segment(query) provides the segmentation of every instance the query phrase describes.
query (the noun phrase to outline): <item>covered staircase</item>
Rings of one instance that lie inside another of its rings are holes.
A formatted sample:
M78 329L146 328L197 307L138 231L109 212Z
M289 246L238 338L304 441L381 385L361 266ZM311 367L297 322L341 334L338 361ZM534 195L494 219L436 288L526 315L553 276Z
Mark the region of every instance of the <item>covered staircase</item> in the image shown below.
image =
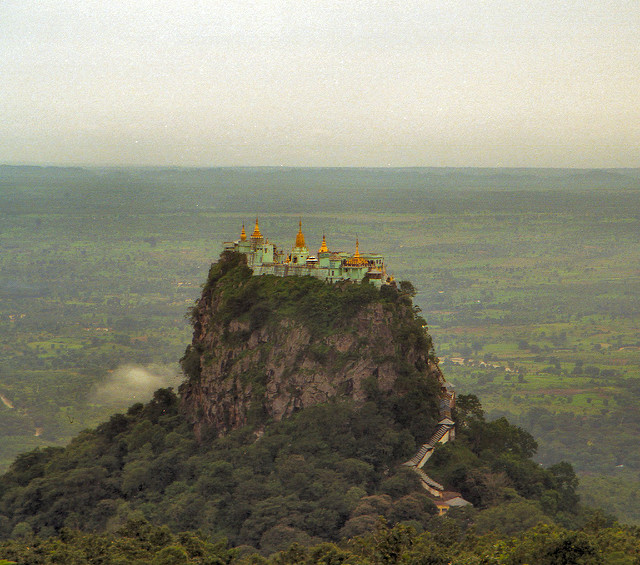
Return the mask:
M441 514L445 513L451 506L462 506L472 504L463 499L459 493L447 492L443 485L434 480L425 473L422 468L434 452L435 446L439 443L446 443L455 439L455 423L451 418L451 412L455 404L455 392L452 385L446 384L442 389L442 394L440 408L440 419L432 435L427 442L423 444L412 458L406 461L403 465L411 468L420 478L422 485L432 496Z

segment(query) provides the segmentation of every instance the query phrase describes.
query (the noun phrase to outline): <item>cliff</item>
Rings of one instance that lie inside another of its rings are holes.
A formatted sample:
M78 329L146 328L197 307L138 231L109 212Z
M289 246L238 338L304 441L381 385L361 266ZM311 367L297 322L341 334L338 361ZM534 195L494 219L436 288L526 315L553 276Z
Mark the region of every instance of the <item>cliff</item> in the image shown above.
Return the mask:
M431 408L421 415L416 434L428 429L436 420L438 395L443 380L424 321L411 301L412 287L406 283L399 289L384 285L380 291L369 284L340 283L333 285L308 277L252 276L242 255L226 252L212 266L201 297L192 311L193 339L181 362L187 379L181 388L182 404L199 437L205 431L217 436L248 424L259 428L270 419L279 420L300 409L336 398L346 399L361 403L373 395L387 397L396 404L402 421L402 410L419 401Z

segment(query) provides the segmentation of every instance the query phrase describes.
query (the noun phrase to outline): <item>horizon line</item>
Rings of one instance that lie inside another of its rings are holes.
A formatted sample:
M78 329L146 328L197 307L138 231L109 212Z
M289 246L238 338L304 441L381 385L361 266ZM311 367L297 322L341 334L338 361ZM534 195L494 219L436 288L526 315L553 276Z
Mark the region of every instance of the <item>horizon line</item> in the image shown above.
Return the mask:
M242 169L265 169L288 170L292 169L315 170L403 170L429 169L468 170L472 169L491 170L541 170L572 171L605 171L628 170L640 170L640 166L547 166L489 165L400 165L396 166L382 165L162 165L140 164L68 164L37 162L0 162L0 167L23 168L93 169L156 169L179 170Z

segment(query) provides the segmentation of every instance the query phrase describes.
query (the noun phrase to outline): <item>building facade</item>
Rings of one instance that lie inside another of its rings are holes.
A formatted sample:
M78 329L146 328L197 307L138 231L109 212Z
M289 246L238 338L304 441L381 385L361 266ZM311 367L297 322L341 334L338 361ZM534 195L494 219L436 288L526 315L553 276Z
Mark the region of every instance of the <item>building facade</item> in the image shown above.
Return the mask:
M246 255L248 267L252 269L254 275L269 274L277 276L311 276L330 282L349 280L359 282L368 278L376 287L393 282L393 278L387 275L382 255L360 253L357 238L355 253L352 254L340 251L330 251L324 235L317 255L311 255L307 246L300 222L294 245L288 254L269 241L261 234L257 218L254 230L249 239L243 225L240 238L233 242L225 242L224 247L225 251L235 251Z

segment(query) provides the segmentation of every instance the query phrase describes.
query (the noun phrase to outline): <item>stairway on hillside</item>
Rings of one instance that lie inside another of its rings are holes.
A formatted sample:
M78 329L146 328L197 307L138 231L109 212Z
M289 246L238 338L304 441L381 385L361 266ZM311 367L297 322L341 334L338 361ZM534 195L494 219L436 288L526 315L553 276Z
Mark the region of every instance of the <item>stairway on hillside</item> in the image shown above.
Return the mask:
M451 419L452 410L455 405L455 392L451 385L444 385L442 391L442 397L440 407L440 419L432 435L427 442L423 444L412 458L403 464L409 467L420 477L423 488L429 492L438 507L440 515L444 514L450 507L470 505L471 503L463 499L459 492L445 491L444 486L434 480L425 473L422 468L434 452L435 446L439 443L446 443L455 439L455 422Z

